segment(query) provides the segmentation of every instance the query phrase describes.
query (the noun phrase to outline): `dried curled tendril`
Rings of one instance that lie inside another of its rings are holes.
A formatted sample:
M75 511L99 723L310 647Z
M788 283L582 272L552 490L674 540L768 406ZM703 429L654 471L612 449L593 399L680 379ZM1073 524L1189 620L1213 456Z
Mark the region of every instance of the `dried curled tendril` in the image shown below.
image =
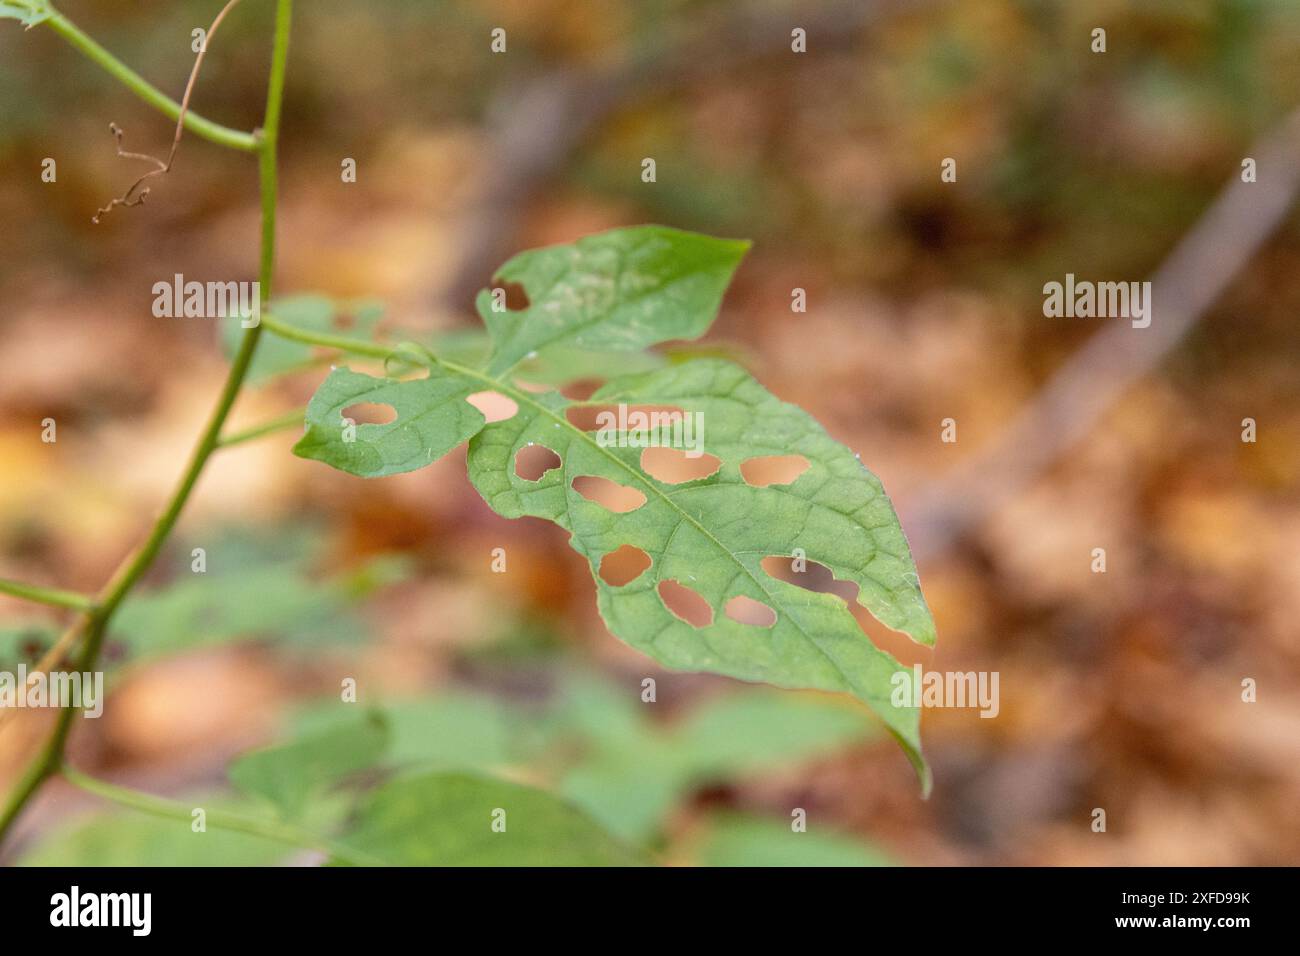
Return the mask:
M98 224L104 216L118 206L129 207L142 205L150 190L142 185L153 177L164 175L171 170L181 140L192 94L209 42L230 10L238 4L240 0L229 0L211 24L191 71L181 103L174 138L166 161L145 154L126 151L122 148L123 131L114 123L110 123L110 130L115 138L117 154L121 158L136 159L152 163L155 167L136 180L123 194L97 210L91 222Z

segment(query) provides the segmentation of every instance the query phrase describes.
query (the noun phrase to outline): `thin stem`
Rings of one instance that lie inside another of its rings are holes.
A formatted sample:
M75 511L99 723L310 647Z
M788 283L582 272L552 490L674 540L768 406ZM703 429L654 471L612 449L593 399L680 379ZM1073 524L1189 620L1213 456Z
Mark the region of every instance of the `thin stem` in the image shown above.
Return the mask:
M251 364L261 334L261 325L246 330L220 395L174 493L143 544L124 561L101 591L95 609L89 612L85 627L86 639L76 668L84 672L93 670L114 613L157 556L174 527L213 451ZM277 188L277 160L278 126L282 108L293 0L277 0L276 26L263 136L258 145L263 222L259 277L263 306L270 295L275 257L275 207ZM0 840L1 844L24 807L43 782L58 771L76 710L67 706L60 711L54 732L43 749L28 767L14 792L0 811Z
M253 835L291 846L324 852L337 859L354 866L368 866L385 865L382 861L303 828L275 821L268 821L225 811L206 809L205 822L217 829ZM193 807L97 779L64 764L59 769L65 779L82 790L121 805L150 815L192 823Z
M306 344L331 348L350 353L380 359L386 359L393 355L396 350L392 347L327 333L305 330L283 322L269 315L262 315L260 326L281 338Z
M218 447L223 449L232 447L258 439L267 435L282 431L286 431L296 427L302 427L304 423L304 412L300 409L296 409L256 426L224 435L218 440Z
M287 64L289 40L293 6L292 0L277 0L277 7L273 56L259 155L259 178L261 186L262 234L259 274L261 300L263 307L272 297L274 271L278 190L277 169L280 123ZM255 344L261 327L255 326L246 332L246 340L251 339Z
M306 344L316 345L371 358L386 359L401 354L411 354L403 351L401 346L391 346L366 342L342 336L302 329L282 322L272 316L263 316L260 325L279 337ZM439 357L423 347L414 350L423 353L418 359L426 364L435 363L454 373L479 381L490 388L529 404L536 404L528 395L502 379Z
M150 83L82 31L60 12L53 12L52 16L44 22L89 58L132 91L145 102L175 121L180 118L182 106ZM184 127L196 135L222 146L247 152L256 152L259 147L259 139L257 135L223 126L191 111L185 114Z
M89 596L78 593L55 588L46 588L0 578L0 592L34 602L54 607L66 608L86 612L93 610L95 606L94 600Z

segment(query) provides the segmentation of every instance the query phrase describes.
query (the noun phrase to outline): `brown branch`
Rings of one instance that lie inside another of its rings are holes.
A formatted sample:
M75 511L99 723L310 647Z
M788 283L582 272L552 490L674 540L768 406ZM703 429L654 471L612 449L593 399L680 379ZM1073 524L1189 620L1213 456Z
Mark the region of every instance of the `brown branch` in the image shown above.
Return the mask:
M210 42L226 16L241 0L229 0L214 20L206 34L190 74L183 96L173 140L166 162L146 154L129 152L122 150L123 131L115 124L110 124L110 129L115 137L118 157L141 160L153 163L155 167L136 180L121 196L112 200L104 207L100 208L92 219L93 223L98 224L102 217L117 207L129 207L141 205L150 192L149 188L141 188L149 179L166 174L171 170L183 135L185 121L193 91Z

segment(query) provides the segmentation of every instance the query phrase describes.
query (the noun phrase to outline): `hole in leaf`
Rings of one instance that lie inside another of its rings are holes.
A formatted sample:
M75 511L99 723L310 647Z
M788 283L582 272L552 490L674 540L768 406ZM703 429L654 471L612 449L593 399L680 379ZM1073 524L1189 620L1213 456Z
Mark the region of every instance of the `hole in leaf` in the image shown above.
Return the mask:
M575 380L564 385L560 390L563 395L573 401L586 401L603 385L605 380L598 378L584 378Z
M570 423L581 430L590 431L606 428L616 431L629 430L638 427L652 430L657 434L666 426L671 437L673 421L682 422L686 413L680 407L660 405L639 405L627 406L609 405L568 406L565 413ZM669 440L659 444L672 445L673 441Z
M675 616L696 628L708 626L713 622L713 611L707 601L696 591L672 579L665 579L658 584L658 593L666 608Z
M666 483L674 484L697 480L708 477L717 472L721 465L721 460L713 455L703 454L693 457L685 450L665 447L654 447L643 450L640 461L642 469L655 478Z
M514 381L515 386L530 393L539 394L552 391L553 387L548 385L515 378Z
M398 417L396 409L392 405L384 403L358 403L343 409L341 414L342 418L349 419L357 424L371 424L382 425L394 422Z
M529 481L538 481L547 472L558 467L562 464L560 456L550 448L539 444L530 444L521 448L516 455L515 462L515 470L519 477Z
M621 514L634 511L646 503L646 496L638 490L621 485L607 478L589 475L576 477L572 483L573 488L583 497L603 507L612 512Z
M652 563L650 556L643 550L631 545L622 545L617 549L608 553L602 558L599 570L600 577L607 583L613 586L623 586L637 579Z
M857 583L836 579L830 568L810 559L798 559L788 556L770 556L762 559L760 565L765 572L777 580L792 584L812 592L834 594L847 602L851 607L856 603L859 589ZM803 566L802 572L794 569Z
M529 298L522 284L511 282L502 282L498 281L494 287L505 291L505 304L507 311L522 311L527 309L530 304Z
M511 399L494 391L483 391L466 396L466 401L480 411L488 423L492 423L507 420L515 416L518 410L517 404Z
M728 601L725 607L725 612L728 617L740 623L766 627L772 627L776 622L777 616L775 611L766 604L743 595L736 595Z
M780 456L761 456L748 459L740 464L740 471L745 481L752 486L763 487L776 484L781 485L793 482L810 467L809 461L801 455L784 455Z

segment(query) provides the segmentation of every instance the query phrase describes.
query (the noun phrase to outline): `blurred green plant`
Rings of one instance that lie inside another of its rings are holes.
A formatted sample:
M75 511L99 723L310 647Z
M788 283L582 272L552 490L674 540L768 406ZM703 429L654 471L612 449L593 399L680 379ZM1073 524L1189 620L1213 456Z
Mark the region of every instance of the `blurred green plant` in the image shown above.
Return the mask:
M451 689L430 697L398 699L362 709L332 698L300 709L284 742L247 753L232 762L228 775L235 793L210 792L165 802L74 773L73 783L148 816L112 811L81 817L48 833L20 859L24 865L260 865L283 862L306 850L342 862L462 865L597 865L648 861L648 847L708 865L890 865L893 861L853 836L822 830L794 833L788 823L736 813L708 816L679 843L668 843L665 826L695 790L828 755L875 738L879 731L861 710L832 698L747 690L707 699L665 726L644 716L648 708L611 680L559 662L550 668L559 677L545 705L523 705L485 694ZM501 774L556 784L560 797L499 779ZM491 812L500 809L511 840L495 840ZM207 832L193 832L194 809L205 809Z
M160 656L259 638L273 639L284 647L302 647L354 640L365 631L356 609L377 591L409 577L410 563L395 555L377 555L352 568L325 575L315 573L325 544L316 528L287 525L265 534L249 528L223 528L204 537L205 572L181 576L161 587L133 594L114 618L107 645L109 652L99 666L111 672L144 664ZM44 621L34 621L0 629L0 668L34 663L53 646L58 634Z

